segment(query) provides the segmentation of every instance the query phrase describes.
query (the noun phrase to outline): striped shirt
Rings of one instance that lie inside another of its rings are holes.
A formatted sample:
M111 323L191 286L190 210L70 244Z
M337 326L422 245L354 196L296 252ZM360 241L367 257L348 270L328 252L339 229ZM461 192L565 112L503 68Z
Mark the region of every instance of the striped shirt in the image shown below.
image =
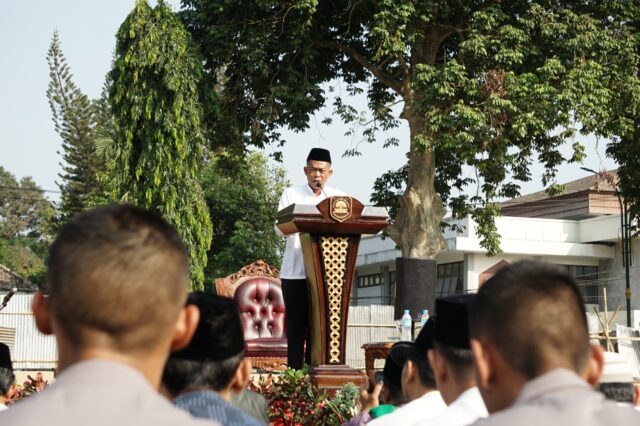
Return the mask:
M225 426L264 426L264 424L259 422L253 417L234 407L215 392L204 390L183 393L174 400L174 404L178 407L188 412L194 417L214 420Z

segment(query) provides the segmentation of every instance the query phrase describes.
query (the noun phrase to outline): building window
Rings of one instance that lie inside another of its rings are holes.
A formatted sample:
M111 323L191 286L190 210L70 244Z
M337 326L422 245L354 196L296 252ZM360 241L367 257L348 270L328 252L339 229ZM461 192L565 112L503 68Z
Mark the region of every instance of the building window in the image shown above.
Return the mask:
M437 267L437 277L436 296L439 297L455 294L459 294L463 292L463 262L453 262L455 263L439 264Z
M382 285L382 276L381 272L376 274L373 274L358 276L358 288L362 288L378 286Z
M601 292L599 285L599 270L598 266L570 265L558 265L575 278L583 298L585 304L600 304Z

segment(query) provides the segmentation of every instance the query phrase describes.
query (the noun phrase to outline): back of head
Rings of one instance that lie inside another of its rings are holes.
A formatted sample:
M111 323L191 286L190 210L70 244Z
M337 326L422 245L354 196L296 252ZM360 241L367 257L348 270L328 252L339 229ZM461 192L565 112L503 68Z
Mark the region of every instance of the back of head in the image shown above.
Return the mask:
M194 335L188 346L180 351L171 354L166 363L162 379L163 385L172 395L176 396L188 389L207 389L215 391L221 391L229 385L244 356L245 345L240 317L234 300L204 292L197 292L189 295L187 303L197 306L200 311L200 319Z
M388 391L388 401L384 401L387 403L392 403L404 400L403 399L402 388L401 382L402 370L407 359L407 354L411 344L407 342L396 342L391 348L386 358L383 370L383 382Z
M8 394L12 387L15 381L9 347L5 343L0 343L0 404L2 401L2 397L8 397Z
M446 361L450 365L456 381L465 382L473 379L473 363L469 340L469 308L475 297L474 293L436 299L436 317L434 331L434 348Z
M412 362L417 368L421 384L424 388L433 389L437 388L433 370L428 360L427 352L434 347L434 319L430 318L425 324L412 344L410 349L407 353L407 360Z
M186 298L189 281L187 256L184 246L174 229L157 215L129 205L112 205L81 213L64 225L50 249L49 264L44 292L50 296L51 311L59 328L55 333L62 333L74 348L83 348L107 344L112 349L123 352L145 351L155 347L159 339L169 336Z
M490 279L480 288L472 305L470 319L471 337L492 344L511 368L529 380L555 368L567 368L580 372L586 365L590 351L586 317L580 293L572 277L552 265L531 261L522 261L502 269Z

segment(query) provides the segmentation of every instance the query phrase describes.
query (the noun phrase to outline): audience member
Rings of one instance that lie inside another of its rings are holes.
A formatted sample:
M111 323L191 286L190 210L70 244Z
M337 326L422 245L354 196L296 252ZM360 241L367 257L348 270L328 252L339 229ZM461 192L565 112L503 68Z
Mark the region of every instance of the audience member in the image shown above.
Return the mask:
M446 405L437 389L433 371L427 359L427 351L433 348L433 334L434 330L433 319L429 319L422 329L414 342L407 345L405 352L406 361L402 373L402 391L407 403L393 412L371 422L371 426L388 425L394 426L410 424L423 417L438 415L446 409Z
M366 390L362 390L360 396L361 408L361 412L344 425L347 426L356 426L366 424L375 418L383 416L395 411L395 408L405 404L405 399L402 391L401 382L402 370L407 359L406 352L406 348L412 345L408 342L397 342L391 348L386 358L382 374L382 383L377 383L371 393Z
M576 284L568 274L551 265L530 261L523 261L504 268L487 281L479 290L472 306L470 319L471 343L478 386L491 416L477 421L474 425L582 425L640 424L640 413L629 407L618 406L593 389L602 366L602 351L599 346L590 346L583 302Z
M240 393L232 392L230 402L233 406L252 416L261 423L267 424L269 423L268 410L268 403L265 397L259 393L245 388Z
M429 362L433 369L437 387L448 408L438 416L423 416L415 425L460 426L468 425L478 419L488 415L487 410L475 382L469 335L468 316L469 306L475 295L468 294L436 300L436 314L434 340L434 347L428 351Z
M15 380L9 347L5 343L0 343L0 411L7 410L7 405L15 389Z
M36 416L49 426L174 425L211 424L194 418L171 404L157 392L164 364L170 351L180 349L187 345L198 322L197 307L185 306L189 281L187 252L176 232L158 216L128 205L114 205L81 213L64 225L50 249L48 269L44 288L34 295L33 310L37 328L45 334L54 334L57 342L59 375L53 385L0 413L0 424L19 424Z
M630 364L621 354L613 352L604 352L604 366L602 375L598 383L597 390L604 394L608 399L623 403L635 405L637 404L632 372Z
M254 418L230 404L231 393L240 393L249 382L251 371L251 362L243 357L245 346L241 321L235 302L231 299L203 292L190 294L187 304L196 305L200 312L200 320L194 336L188 346L180 351L172 353L167 361L162 378L162 385L176 405L197 417L215 420L226 426L257 425L262 424Z

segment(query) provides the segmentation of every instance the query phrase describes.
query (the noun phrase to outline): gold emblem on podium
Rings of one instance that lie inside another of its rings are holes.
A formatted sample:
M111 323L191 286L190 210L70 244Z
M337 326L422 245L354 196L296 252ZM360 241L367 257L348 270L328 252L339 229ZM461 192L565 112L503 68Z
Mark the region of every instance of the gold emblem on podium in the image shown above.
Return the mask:
M329 212L331 217L337 221L342 222L350 218L352 214L352 201L351 197L343 196L336 197L332 197L331 200Z

